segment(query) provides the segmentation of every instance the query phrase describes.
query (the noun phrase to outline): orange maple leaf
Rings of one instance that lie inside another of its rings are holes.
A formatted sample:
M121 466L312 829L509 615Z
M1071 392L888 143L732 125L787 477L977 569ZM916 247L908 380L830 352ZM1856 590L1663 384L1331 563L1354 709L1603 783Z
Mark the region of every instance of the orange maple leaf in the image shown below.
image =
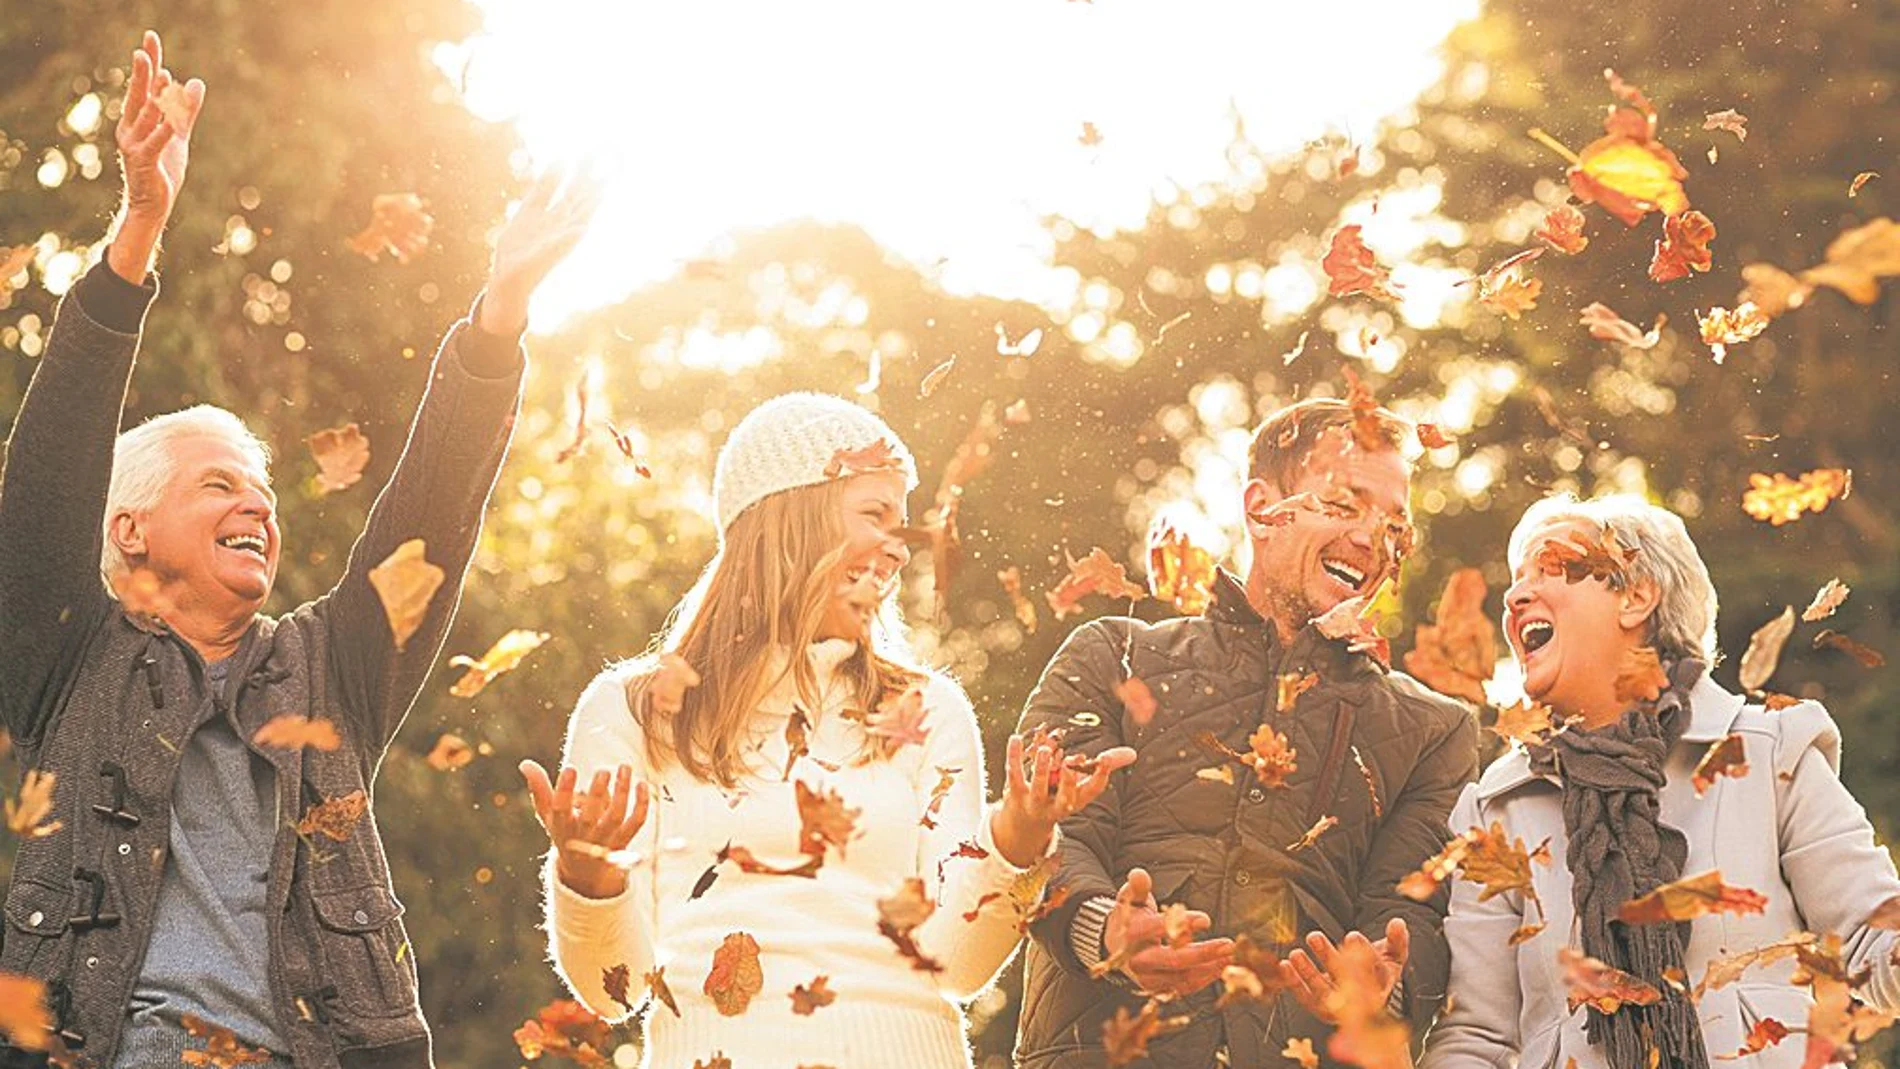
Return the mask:
M712 966L702 986L703 993L712 999L719 1013L724 1016L736 1016L744 1012L751 999L762 991L764 982L759 945L752 936L744 932L734 932L726 935L720 946L714 951Z
M1661 885L1650 892L1624 903L1619 910L1618 919L1627 924L1647 924L1686 920L1717 913L1752 914L1763 913L1768 899L1754 890L1726 885L1718 869L1710 871Z
M1362 293L1372 297L1392 300L1397 298L1390 286L1389 271L1380 265L1361 237L1362 225L1349 223L1334 233L1321 265L1329 280L1329 296L1339 297Z
M1495 627L1483 608L1488 589L1480 569L1464 568L1450 574L1431 623L1417 626L1414 648L1402 659L1406 671L1439 692L1481 704L1486 700L1482 684L1490 679L1499 656Z
M308 445L319 467L318 484L320 492L327 494L345 489L358 482L370 458L369 443L357 424L352 422L341 427L319 430L308 439Z

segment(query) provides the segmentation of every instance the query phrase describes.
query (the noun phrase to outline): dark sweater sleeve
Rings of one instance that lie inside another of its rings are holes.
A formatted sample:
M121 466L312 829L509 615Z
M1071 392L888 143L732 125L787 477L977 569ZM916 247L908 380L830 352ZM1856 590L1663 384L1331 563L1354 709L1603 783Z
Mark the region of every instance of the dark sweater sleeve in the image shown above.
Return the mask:
M514 426L525 362L519 343L486 335L466 318L449 330L433 362L429 381L394 473L377 498L338 586L314 608L325 619L333 684L366 738L386 747L417 697L446 639L488 501ZM387 615L368 575L411 539L422 541L425 559L445 574L419 625L398 650Z
M1026 735L1040 728L1063 728L1066 752L1094 755L1123 743L1121 705L1111 688L1119 679L1123 639L1114 628L1132 626L1131 622L1097 620L1074 631L1049 664L1027 702L1017 731ZM1066 894L1063 903L1032 925L1028 933L1067 969L1086 976L1089 970L1072 949L1071 929L1082 906L1093 898L1117 895L1120 881L1113 868L1120 851L1124 775L1116 775L1099 799L1061 823L1060 864L1048 890L1052 897L1060 890ZM1085 711L1096 715L1078 718Z
M80 663L87 634L110 606L100 576L104 516L114 449L145 312L156 293L156 280L140 286L123 281L102 261L83 276L59 306L44 354L27 390L9 438L4 476L0 476L0 652L0 722L19 739L36 740Z

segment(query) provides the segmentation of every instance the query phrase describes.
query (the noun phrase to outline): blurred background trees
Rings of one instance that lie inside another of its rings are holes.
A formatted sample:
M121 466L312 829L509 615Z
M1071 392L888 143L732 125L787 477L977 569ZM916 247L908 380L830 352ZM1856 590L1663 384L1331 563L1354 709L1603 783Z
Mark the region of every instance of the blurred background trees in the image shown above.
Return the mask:
M1392 407L1447 425L1459 442L1424 455L1414 503L1426 536L1400 590L1394 636L1401 651L1454 567L1484 567L1497 601L1505 536L1524 506L1551 490L1637 490L1685 514L1723 593L1722 646L1738 653L1755 627L1836 575L1855 591L1831 626L1890 651L1896 601L1894 295L1864 309L1827 290L1716 365L1695 335L1695 310L1734 305L1744 263L1805 267L1843 230L1895 210L1899 9L1876 3L1663 0L1607 7L1542 0L1494 0L1448 41L1445 78L1360 147L1356 172L1340 178L1343 142L1268 158L1236 126L1229 183L1160 192L1143 228L1111 235L1048 219L1058 262L1076 272L1075 300L1056 308L952 295L851 227L804 222L732 234L712 258L533 342L527 396L450 647L475 656L513 626L549 631L554 639L472 701L449 696L447 666L417 706L382 771L377 799L445 1068L515 1064L509 1029L558 992L537 926L540 835L513 766L557 755L570 702L603 663L641 650L711 552L710 461L726 429L757 401L790 388L834 391L876 406L909 441L925 470L920 518L947 461L985 409L1026 403L961 503L964 562L936 615L929 567L913 565L905 597L920 645L967 681L995 754L1039 670L1075 620L1053 621L1039 595L1094 544L1138 567L1147 522L1165 511L1213 548L1232 549L1246 433L1265 411L1311 393L1342 394L1351 367ZM212 85L128 411L132 420L204 399L231 406L275 446L288 549L273 611L317 595L332 583L406 429L434 342L471 300L486 265L485 237L526 170L509 130L473 119L430 53L473 32L478 17L457 0L355 5L108 4L84 1L12 9L0 36L0 246L34 244L32 267L0 284L0 428L10 423L61 294L94 254L118 189L110 133L129 51L145 24L177 29L173 63ZM1690 168L1689 195L1717 224L1714 271L1660 286L1644 275L1660 216L1631 229L1588 207L1590 248L1577 258L1548 252L1528 270L1544 283L1537 307L1515 321L1473 304L1465 279L1524 246L1546 210L1566 199L1562 159L1524 135L1536 126L1576 149L1598 135L1608 66L1642 87L1661 110L1660 135ZM1775 687L1824 699L1846 733L1845 777L1885 833L1900 816L1891 676L1807 645L1800 631ZM1852 467L1854 494L1821 514L1771 528L1739 509L1749 473ZM1341 221L1357 222L1407 291L1402 305L1326 298L1317 263ZM431 249L412 263L369 262L346 248L377 193L418 192L435 218ZM362 486L319 497L305 438L348 420L361 423L374 453ZM576 386L589 377L651 477L602 440L566 463ZM1575 315L1598 300L1642 327L1667 313L1661 344L1645 353L1590 339ZM979 1052L1006 1053L1015 1018L1013 976L976 1006ZM421 759L446 730L480 747L466 769L439 773ZM1015 565L1040 611L1038 629L1024 631L995 577ZM1702 116L1729 107L1749 115L1748 139L1702 130ZM1032 356L999 355L998 326L1012 341L1040 326L1046 337ZM1887 173L1849 199L1848 180L1869 169ZM918 384L950 358L956 361L927 399ZM881 384L861 392L876 353Z

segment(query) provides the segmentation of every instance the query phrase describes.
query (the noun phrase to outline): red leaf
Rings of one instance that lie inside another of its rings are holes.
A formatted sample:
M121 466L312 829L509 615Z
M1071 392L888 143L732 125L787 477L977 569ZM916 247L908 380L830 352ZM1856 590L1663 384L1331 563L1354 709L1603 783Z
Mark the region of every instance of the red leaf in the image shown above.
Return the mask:
M1389 286L1389 271L1378 264L1370 249L1366 247L1361 237L1362 227L1358 224L1347 224L1336 231L1321 265L1329 280L1328 294L1337 297L1363 293L1376 298L1397 299Z

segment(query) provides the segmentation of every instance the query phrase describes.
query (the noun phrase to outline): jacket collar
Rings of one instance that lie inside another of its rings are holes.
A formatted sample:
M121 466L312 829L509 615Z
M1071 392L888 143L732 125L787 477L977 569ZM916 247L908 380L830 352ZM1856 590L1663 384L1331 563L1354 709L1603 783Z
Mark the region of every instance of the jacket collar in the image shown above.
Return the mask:
M1225 569L1217 569L1211 588L1212 598L1203 616L1214 621L1257 631L1268 646L1270 663L1276 672L1315 672L1328 681L1339 682L1380 671L1378 663L1366 653L1349 653L1344 642L1326 637L1310 624L1300 630L1290 642L1282 643L1274 626L1259 613L1248 599L1245 587L1240 579Z
M1690 722L1680 739L1682 743L1710 744L1726 736L1745 705L1745 698L1720 687L1706 671L1689 693ZM1532 771L1528 753L1522 745L1513 743L1509 749L1487 767L1477 783L1477 801L1485 802L1536 780L1559 784L1560 780L1551 776L1542 776Z

